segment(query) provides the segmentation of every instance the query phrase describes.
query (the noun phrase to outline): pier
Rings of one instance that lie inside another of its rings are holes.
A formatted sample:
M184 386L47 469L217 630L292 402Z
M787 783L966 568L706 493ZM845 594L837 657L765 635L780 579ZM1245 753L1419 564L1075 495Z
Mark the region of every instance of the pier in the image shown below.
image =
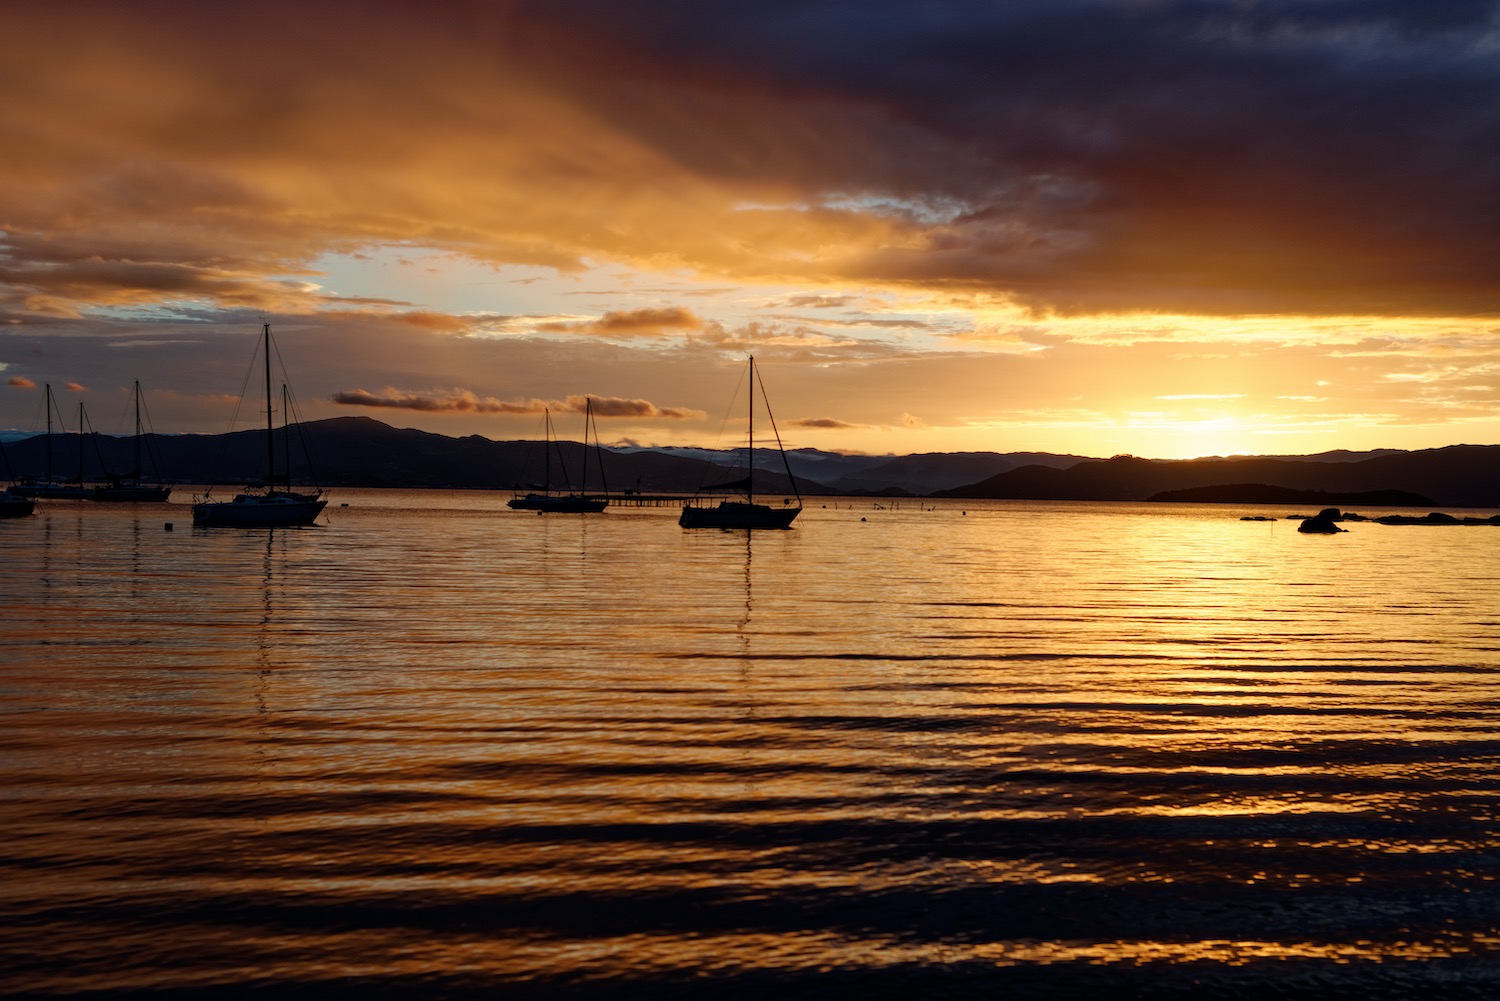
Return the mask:
M611 494L606 497L610 506L628 507L680 507L689 500L688 495L674 494Z

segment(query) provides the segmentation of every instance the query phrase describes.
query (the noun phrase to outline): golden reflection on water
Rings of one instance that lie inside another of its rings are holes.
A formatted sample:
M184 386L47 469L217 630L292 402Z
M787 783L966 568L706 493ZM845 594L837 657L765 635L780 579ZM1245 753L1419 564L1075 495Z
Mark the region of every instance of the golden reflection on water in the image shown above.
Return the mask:
M1061 991L1083 967L1243 966L1274 987L1278 962L1344 966L1493 956L1488 860L1496 842L1493 767L1496 578L1452 572L1488 558L1489 530L1356 525L1338 538L1299 538L1292 523L1239 523L1218 510L1096 505L938 505L934 509L810 508L791 533L683 533L664 512L619 510L596 518L516 516L492 495L352 493L322 528L276 532L160 531L160 515L59 507L31 524L5 527L12 572L5 582L3 751L6 920L31 991L474 973L544 986L772 970L784 978L849 971L1057 968Z

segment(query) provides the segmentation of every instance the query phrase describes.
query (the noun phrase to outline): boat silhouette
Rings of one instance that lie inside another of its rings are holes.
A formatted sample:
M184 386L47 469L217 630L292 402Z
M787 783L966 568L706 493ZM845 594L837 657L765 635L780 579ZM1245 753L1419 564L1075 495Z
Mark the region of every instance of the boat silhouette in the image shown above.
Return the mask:
M84 406L79 402L79 440L78 477L76 482L59 482L54 475L53 452L53 417L56 407L49 382L44 387L44 406L46 413L46 459L45 478L40 481L24 478L10 488L12 492L26 498L79 500L89 497L90 489L83 484L84 462ZM59 411L58 424L62 423Z
M753 529L787 529L802 511L802 501L779 435L754 358L749 356L748 425L745 458L745 477L732 482L718 484L699 493L722 494L727 491L744 491L745 500L722 499L716 504L702 496L691 499L683 506L678 523L684 528ZM755 501L754 486L754 466L755 440L754 427L755 387L759 383L761 387L761 394L777 448L796 499L796 506L791 506L789 499L779 508Z
M89 494L89 499L104 502L140 503L145 502L164 502L168 500L172 487L159 482L152 484L142 480L143 439L141 415L141 391L140 384L137 379L134 383L134 456L133 469L124 473L105 472L105 483L94 487Z
M559 451L559 466L562 471L565 489L560 493L553 493L551 486L551 454L556 445L550 411L544 408L544 479L541 492L532 491L512 497L507 503L510 508L520 510L532 510L542 513L600 513L606 509L609 502L607 485L604 481L602 457L599 453L597 428L594 424L591 398L587 398L585 411L583 467L579 492L573 492ZM587 490L589 446L589 435L592 427L594 438L594 452L599 461L599 470L603 494L590 495Z
M274 413L271 390L271 355L274 350L270 325L266 323L257 346L264 354L266 421L265 441L266 453L266 476L262 483L252 484L228 501L213 501L209 495L212 489L192 505L193 525L208 527L281 527L311 525L327 504L320 489L311 492L291 490L289 448L285 448L288 472L278 474L276 467ZM283 431L285 435L291 423L286 419L287 393L283 385Z

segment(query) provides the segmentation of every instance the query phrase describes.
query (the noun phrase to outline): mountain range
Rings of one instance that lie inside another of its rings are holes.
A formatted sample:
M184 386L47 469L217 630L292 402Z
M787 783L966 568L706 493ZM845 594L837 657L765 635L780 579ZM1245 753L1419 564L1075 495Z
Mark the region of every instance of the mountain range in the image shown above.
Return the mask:
M1156 460L1121 455L1106 459L1032 452L971 452L873 456L800 449L787 452L787 462L804 494L855 494L1059 500L1311 502L1489 507L1500 504L1500 446L1459 445L1418 451L1327 452L1319 455ZM547 466L542 442L498 441L475 435L457 438L411 429L397 429L369 417L342 417L299 425L287 434L293 479L330 486L501 489L541 486ZM608 489L653 493L691 492L724 481L742 454L738 451L663 447L606 448L589 462L589 490L601 490L599 466ZM168 482L236 484L257 481L265 475L265 431L249 430L216 435L146 435L143 452L154 460L143 472ZM80 456L86 480L132 469L134 440L102 434L35 436L5 445L12 477L46 477L49 448L54 479L78 479ZM552 486L579 489L585 449L578 442L557 442L550 462ZM757 488L768 493L789 493L786 471L776 450L756 450Z

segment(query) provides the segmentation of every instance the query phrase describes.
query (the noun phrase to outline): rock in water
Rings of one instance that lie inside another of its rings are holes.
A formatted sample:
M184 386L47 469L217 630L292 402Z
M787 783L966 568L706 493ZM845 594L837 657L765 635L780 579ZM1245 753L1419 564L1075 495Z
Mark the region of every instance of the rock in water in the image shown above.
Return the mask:
M1298 529L1300 533L1319 534L1333 534L1345 531L1336 524L1342 516L1338 508L1327 508L1310 518L1303 520Z

